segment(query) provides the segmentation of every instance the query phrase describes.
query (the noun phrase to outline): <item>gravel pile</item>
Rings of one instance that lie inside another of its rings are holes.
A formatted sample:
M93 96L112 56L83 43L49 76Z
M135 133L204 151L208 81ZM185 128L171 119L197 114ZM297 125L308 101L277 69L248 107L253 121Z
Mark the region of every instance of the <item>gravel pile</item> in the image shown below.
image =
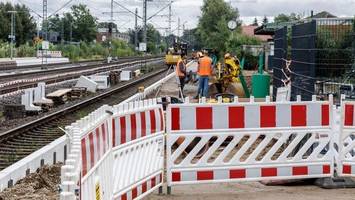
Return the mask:
M25 178L17 182L15 186L11 188L6 189L0 193L0 200L55 200L59 199L59 190L58 190L60 182L60 176L61 168L62 164L57 164L52 166L45 166L36 172L31 174Z

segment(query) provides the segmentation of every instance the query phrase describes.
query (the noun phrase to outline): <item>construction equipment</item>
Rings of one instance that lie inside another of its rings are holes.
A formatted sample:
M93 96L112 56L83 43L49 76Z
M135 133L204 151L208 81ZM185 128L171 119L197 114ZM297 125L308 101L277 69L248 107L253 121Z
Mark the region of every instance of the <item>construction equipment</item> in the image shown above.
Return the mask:
M168 49L165 57L165 61L166 65L170 66L175 65L176 65L178 61L181 57L182 56L186 56L187 54L187 43L179 42L175 41L173 47Z
M216 83L218 91L221 94L226 93L230 93L236 95L240 97L245 97L249 98L250 97L250 93L248 88L243 74L242 71L245 59L243 58L241 63L238 58L230 55L228 52L225 56L224 61L224 65L222 66L219 62L216 66L216 68L215 72L217 81Z

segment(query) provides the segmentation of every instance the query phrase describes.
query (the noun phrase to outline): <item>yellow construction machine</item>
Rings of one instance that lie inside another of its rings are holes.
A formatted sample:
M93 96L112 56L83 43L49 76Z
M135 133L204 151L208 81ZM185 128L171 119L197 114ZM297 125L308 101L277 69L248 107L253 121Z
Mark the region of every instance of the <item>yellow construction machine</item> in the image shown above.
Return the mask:
M228 53L224 56L224 64L218 63L215 70L216 80L216 85L219 93L224 94L229 93L227 94L232 94L241 97L249 97L250 95L245 79L242 72L242 66L244 62L244 58L241 63L238 58L233 56Z
M165 61L166 65L170 66L172 65L176 65L178 61L181 57L183 55L187 55L187 43L179 42L175 42L172 48L169 48L166 53L165 57Z

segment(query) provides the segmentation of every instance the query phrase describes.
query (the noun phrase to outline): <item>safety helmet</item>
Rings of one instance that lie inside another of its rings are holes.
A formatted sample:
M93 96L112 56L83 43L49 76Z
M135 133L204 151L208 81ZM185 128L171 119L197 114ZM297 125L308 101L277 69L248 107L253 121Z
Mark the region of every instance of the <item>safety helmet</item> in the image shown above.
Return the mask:
M198 52L197 55L199 58L203 56L201 52Z
M231 54L230 53L226 53L224 56L225 60L226 59L231 57Z

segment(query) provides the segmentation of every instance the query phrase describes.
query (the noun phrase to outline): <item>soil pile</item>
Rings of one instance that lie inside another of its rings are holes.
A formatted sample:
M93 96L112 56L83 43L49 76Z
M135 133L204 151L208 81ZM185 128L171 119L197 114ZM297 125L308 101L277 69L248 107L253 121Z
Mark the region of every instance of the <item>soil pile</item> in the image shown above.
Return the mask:
M59 194L58 187L60 183L60 173L62 164L57 164L52 166L45 166L36 172L31 174L25 178L19 181L11 188L9 188L0 193L0 200L55 200L59 199Z

